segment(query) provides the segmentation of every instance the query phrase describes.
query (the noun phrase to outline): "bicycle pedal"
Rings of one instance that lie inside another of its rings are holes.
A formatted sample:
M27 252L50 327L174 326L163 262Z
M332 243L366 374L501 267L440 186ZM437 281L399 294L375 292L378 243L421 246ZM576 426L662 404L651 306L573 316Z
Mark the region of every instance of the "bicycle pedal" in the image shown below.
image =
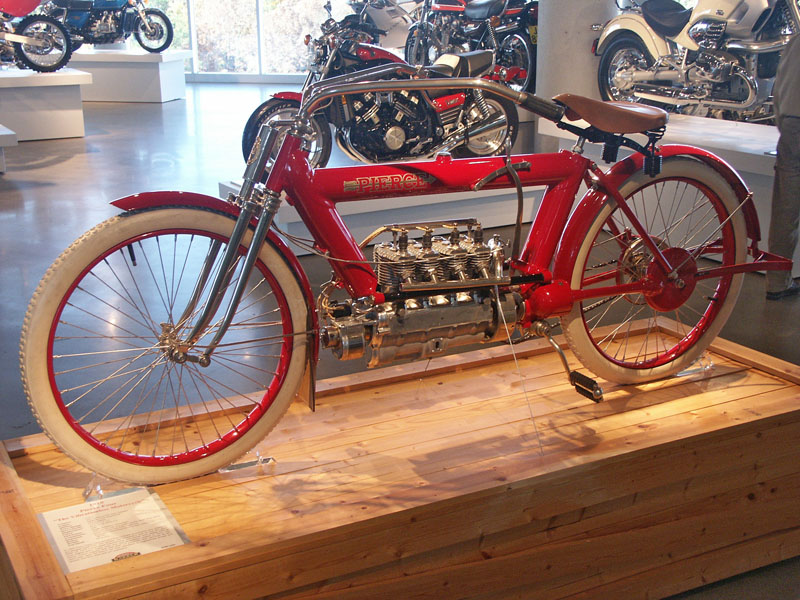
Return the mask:
M603 399L603 393L602 389L595 380L577 371L570 371L569 378L571 384L579 394L592 400L597 403L601 402Z

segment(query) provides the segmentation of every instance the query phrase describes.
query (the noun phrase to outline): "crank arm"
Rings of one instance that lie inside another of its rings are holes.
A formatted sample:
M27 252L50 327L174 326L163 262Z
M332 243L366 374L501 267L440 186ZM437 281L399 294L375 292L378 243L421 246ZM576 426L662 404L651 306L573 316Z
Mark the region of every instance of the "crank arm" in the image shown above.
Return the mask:
M532 330L535 335L548 338L547 340L557 353L561 361L567 375L569 382L579 394L597 403L603 401L603 391L599 384L593 379L577 371L570 369L569 364L563 350L553 337L551 333L550 325L545 321L537 321L533 323Z

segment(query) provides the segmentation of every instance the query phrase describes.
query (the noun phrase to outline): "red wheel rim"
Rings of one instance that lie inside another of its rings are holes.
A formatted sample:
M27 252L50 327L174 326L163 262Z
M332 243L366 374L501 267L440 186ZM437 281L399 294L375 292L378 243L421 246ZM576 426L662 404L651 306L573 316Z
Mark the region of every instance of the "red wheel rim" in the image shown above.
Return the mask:
M264 415L272 405L285 380L292 353L293 334L291 316L286 298L273 276L261 261L257 259L254 269L264 277L274 295L281 318L283 339L281 343L279 358L274 377L264 391L259 400L240 422L219 438L201 446L174 454L156 455L142 455L111 447L93 435L74 418L65 402L56 380L56 373L53 361L56 332L63 312L74 292L94 268L108 257L134 243L164 235L192 235L225 242L227 238L207 231L175 228L156 231L133 237L109 249L87 266L73 282L60 302L51 325L48 339L47 366L51 389L61 413L75 433L95 449L119 461L144 466L166 466L186 464L220 452L245 435ZM240 248L240 255L246 251Z

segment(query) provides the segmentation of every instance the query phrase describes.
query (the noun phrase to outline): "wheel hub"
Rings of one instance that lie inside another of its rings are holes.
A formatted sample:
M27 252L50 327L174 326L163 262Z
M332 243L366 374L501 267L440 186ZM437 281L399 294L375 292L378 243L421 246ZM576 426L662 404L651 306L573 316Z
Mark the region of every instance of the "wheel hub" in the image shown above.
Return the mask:
M621 256L618 262L619 266L617 273L617 284L622 285L640 281L647 277L647 271L648 267L652 261L652 254L643 243L641 239L637 238L631 243L627 247ZM630 294L625 296L626 300L634 304L644 304L646 299L641 295L632 295ZM657 246L661 243L659 238L653 238Z
M665 249L662 253L666 259L677 271L671 276L665 272L656 261L651 261L646 273L647 281L646 289L644 293L647 303L656 310L663 312L675 310L684 304L694 291L696 284L697 263L689 252L681 248L673 247Z
M193 354L189 354L190 346L178 338L173 325L168 323L161 323L162 332L159 338L159 346L168 360L178 364L183 364L187 362L197 363L204 367L210 365L210 357L203 354L199 355Z

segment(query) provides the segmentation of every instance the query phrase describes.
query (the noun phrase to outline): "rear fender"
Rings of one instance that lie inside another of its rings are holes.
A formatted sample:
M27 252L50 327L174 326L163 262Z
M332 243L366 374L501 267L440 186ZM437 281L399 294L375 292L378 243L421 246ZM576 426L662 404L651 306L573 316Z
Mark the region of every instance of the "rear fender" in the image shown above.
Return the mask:
M156 191L136 194L124 197L111 202L113 206L125 211L134 211L167 207L181 207L202 208L229 215L233 220L238 217L240 210L234 205L214 197L198 193L175 191ZM319 352L318 337L318 318L315 307L315 299L308 279L296 256L274 231L270 230L268 234L268 240L278 252L291 269L305 297L308 309L309 321L309 331L313 332L313 342L309 344L309 368L313 371L317 361Z
M609 21L604 27L598 42L595 53L600 57L608 44L618 37L624 35L636 37L640 39L653 59L669 55L670 51L667 42L652 31L639 13L623 13Z
M685 145L665 145L660 148L661 157L688 156L706 163L721 175L731 187L742 206L742 213L745 220L747 236L754 245L761 239L759 222L751 193L742 179L734 169L719 157L703 149ZM587 192L581 200L573 213L562 237L553 267L553 279L570 280L573 266L582 241L584 225L595 216L607 199L606 195L602 190L592 189ZM644 156L636 153L612 166L606 174L614 188L619 188L625 180L643 168Z

